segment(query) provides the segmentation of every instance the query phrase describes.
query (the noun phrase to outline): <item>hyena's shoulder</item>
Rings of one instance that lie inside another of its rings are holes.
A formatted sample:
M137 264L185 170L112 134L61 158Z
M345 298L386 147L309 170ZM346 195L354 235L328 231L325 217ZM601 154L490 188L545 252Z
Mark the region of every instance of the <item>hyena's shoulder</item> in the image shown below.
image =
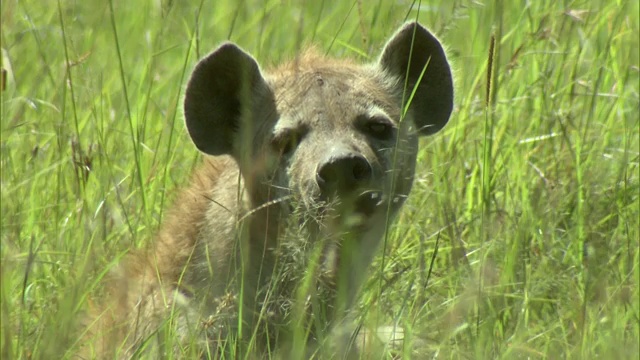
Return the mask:
M213 200L223 193L228 193L224 198L233 198L232 189L238 188L229 182L238 173L237 166L231 158L226 156L212 157L206 155L197 170L193 172L188 186L181 189L172 200L173 206L164 213L161 229L154 242L148 247L130 252L119 266L111 270L105 279L101 299L90 302L84 321L88 330L83 337L91 340L94 346L85 346L80 353L87 358L128 358L136 345L136 339L149 335L159 324L164 314L164 309L172 308L175 297L171 295L176 286L180 286L185 265L195 260L196 248L204 232L223 232L222 229L210 229L214 224L209 219L212 207L219 207L223 204ZM121 339L133 339L125 345ZM136 315L131 317L133 309Z
M184 266L193 255L194 248L204 233L211 232L216 233L227 232L222 227L227 226L227 222L223 218L234 218L237 212L238 166L230 156L220 156L214 157L205 155L202 164L193 172L188 186L180 191L173 201L173 205L165 214L153 254L157 269L163 273L161 278L177 280Z

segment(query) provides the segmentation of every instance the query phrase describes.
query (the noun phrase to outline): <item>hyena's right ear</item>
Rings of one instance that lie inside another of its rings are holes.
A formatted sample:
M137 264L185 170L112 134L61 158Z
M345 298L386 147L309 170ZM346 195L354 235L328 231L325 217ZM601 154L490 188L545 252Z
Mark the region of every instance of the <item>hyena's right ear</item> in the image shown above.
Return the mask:
M184 111L186 125L191 138L199 150L210 155L237 155L241 149L243 140L248 141L253 131L254 110L260 102L270 97L271 92L254 58L232 43L225 43L203 59L197 64L192 74L185 93Z

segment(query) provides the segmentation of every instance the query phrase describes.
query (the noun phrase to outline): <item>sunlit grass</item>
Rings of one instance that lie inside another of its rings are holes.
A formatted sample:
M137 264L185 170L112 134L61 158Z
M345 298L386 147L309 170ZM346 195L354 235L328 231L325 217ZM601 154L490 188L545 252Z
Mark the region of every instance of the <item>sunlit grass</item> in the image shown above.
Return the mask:
M2 359L55 358L72 355L77 342L76 321L90 293L99 288L100 280L128 249L148 245L173 195L200 159L182 126L181 96L188 73L197 60L225 39L237 42L266 66L291 57L310 41L331 55L373 62L385 41L405 19L416 19L435 32L446 45L455 70L456 107L448 128L422 143L414 189L389 238L382 257L373 264L356 311L359 319L368 327L399 325L404 329L406 358L639 358L639 207L639 7L637 1L529 2L430 2L421 5L395 1L259 1L195 3L164 1L110 2L48 2L34 1L2 1L2 68L8 71L1 101L1 201ZM488 54L491 35L496 38L490 101L486 101Z

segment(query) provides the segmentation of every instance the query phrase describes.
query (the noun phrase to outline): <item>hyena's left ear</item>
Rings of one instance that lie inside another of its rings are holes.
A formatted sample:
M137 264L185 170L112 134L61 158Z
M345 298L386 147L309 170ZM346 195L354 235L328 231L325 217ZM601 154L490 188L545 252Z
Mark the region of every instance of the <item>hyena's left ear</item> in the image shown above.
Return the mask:
M225 43L201 60L196 66L192 74L185 93L184 110L186 125L190 136L199 150L210 155L231 155L236 156L250 146L252 133L260 116L271 113L269 106L273 106L273 94L262 75L258 65L254 58L232 43Z
M427 30L416 22L403 25L386 45L379 60L379 64L383 71L392 76L401 80L398 85L404 93L405 102L407 102L415 88L415 93L409 107L419 135L430 135L442 129L448 121L453 107L453 83L450 68L444 51L439 41Z

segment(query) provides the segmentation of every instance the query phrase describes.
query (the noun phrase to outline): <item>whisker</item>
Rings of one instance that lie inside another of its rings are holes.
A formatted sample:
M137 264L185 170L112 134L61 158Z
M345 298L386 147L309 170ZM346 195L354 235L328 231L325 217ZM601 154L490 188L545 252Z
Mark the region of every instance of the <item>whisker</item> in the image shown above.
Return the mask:
M243 216L238 220L239 223L251 215L265 208L282 202L287 201L293 198L293 195L287 195L267 202L255 208L250 210Z
M274 184L268 184L269 187L282 190L288 191L292 191L292 189L288 187L276 185Z

